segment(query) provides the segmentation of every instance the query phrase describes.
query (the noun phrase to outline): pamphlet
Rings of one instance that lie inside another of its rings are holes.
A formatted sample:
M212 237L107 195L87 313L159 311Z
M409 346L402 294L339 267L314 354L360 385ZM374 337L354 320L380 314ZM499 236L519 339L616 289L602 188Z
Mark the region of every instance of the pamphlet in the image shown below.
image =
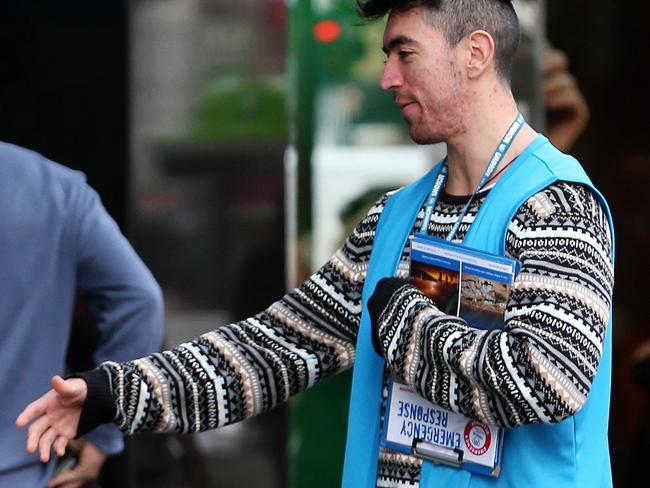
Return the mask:
M445 313L463 318L473 327L487 330L503 328L505 308L513 281L520 268L520 263L516 260L475 250L437 238L420 234L414 238L411 248L411 282L435 303L436 307ZM496 425L489 425L444 409L423 398L410 387L393 381L389 386L389 395L382 436L382 446L415 455L438 463L450 465L479 474L497 477L500 472L502 450L504 439L504 429Z

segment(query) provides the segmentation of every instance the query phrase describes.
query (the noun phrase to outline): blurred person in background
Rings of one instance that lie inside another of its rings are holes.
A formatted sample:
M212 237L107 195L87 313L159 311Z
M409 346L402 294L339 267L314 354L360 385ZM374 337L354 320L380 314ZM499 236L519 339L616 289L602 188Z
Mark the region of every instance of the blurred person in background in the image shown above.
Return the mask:
M97 334L96 344L80 344L77 348L94 350L92 360L95 365L110 358L132 359L156 350L161 346L163 327L162 297L158 285L104 208L97 193L87 185L83 174L50 161L35 152L0 142L0 255L2 274L0 282L0 361L3 373L0 379L2 402L0 429L0 487L55 487L76 488L96 478L108 456L121 452L123 445L122 435L115 426L103 426L74 441L68 448L76 454L64 460L57 475L52 478L57 462L40 463L38 457L25 453L21 436L16 435L13 418L27 401L49 384L52 375L64 373L76 296L82 297L92 315Z
M445 141L449 157L415 185L381 197L332 259L308 280L257 316L213 330L172 350L127 363L108 362L78 378L52 380L55 388L27 407L16 423L22 427L31 421L26 447L47 462L52 448L60 455L71 438L102 422L115 421L124 432L165 431L191 432L214 428L260 413L355 362L344 486L540 486L611 486L607 439L611 352L610 313L613 282L613 234L607 205L575 160L561 153L520 118L509 86L509 68L519 37L518 23L511 2L500 0L394 2L371 0L361 7L368 19L390 15L383 39L387 60L380 84L394 94L414 140L422 145ZM503 331L480 331L457 317L445 315L404 279L407 275L410 237L417 230L463 242L473 222L479 222L467 245L500 247L523 266L513 287ZM489 479L378 447L379 407L385 401L384 364L390 373L434 403L481 421L493 421L508 428L500 477ZM429 222L424 222L424 204L445 163L450 171ZM504 133L515 135L491 178L485 168ZM393 257L397 269L385 261L370 261L370 252L377 248ZM400 229L396 240L377 228L380 217L387 219L384 229ZM399 338L391 351L382 347L387 337ZM472 402L473 388L487 401ZM413 360L413 369L405 369L403 358ZM403 230L401 218L411 219ZM492 204L492 213L479 211Z
M567 56L562 51L547 44L544 55L544 77L543 81L544 101L546 113L546 129L545 133L554 146L564 152L570 151L577 140L586 128L589 120L589 107L582 93L579 88L576 80L569 71L569 64Z

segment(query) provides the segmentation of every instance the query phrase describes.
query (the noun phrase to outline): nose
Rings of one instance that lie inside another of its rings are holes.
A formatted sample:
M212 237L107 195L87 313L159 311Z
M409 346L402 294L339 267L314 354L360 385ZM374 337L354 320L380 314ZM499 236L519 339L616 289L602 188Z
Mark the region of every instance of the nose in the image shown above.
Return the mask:
M381 77L379 83L382 90L394 90L401 86L403 82L402 76L399 71L396 67L394 62L389 55L389 57L384 66Z

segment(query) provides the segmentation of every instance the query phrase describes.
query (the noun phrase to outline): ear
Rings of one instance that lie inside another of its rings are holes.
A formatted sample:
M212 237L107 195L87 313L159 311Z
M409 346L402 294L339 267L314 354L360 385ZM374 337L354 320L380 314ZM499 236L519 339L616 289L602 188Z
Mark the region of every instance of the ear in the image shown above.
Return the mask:
M479 78L493 63L495 48L494 40L488 32L481 30L471 32L467 38L467 63L466 67L469 78Z

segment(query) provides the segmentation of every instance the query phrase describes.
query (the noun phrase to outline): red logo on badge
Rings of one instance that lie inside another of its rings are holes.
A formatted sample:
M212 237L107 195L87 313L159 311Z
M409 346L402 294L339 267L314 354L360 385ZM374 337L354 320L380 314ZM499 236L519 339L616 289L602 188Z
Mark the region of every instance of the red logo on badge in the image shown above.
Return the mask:
M472 420L466 424L464 431L464 439L467 449L473 454L479 456L485 454L489 449L491 442L491 433L489 427L482 423Z

